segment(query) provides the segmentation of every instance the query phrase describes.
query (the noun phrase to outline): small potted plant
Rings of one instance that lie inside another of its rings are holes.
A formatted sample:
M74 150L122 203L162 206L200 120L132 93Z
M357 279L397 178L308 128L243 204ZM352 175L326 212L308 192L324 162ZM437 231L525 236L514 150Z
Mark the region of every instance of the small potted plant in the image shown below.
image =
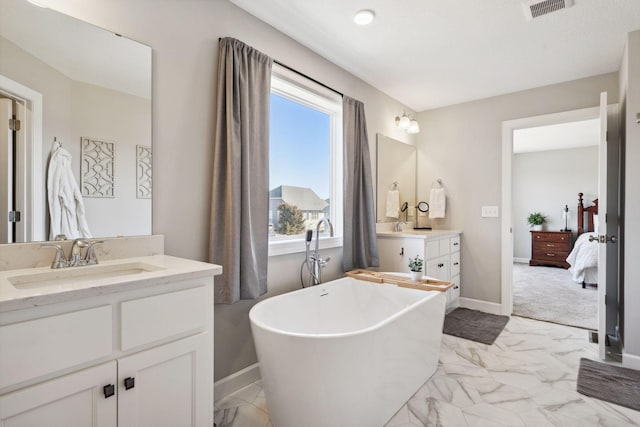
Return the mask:
M546 220L546 217L539 212L532 212L534 213L530 213L527 219L531 229L535 231L540 231L542 230L542 226Z
M410 271L412 281L419 281L423 276L422 272L423 268L423 258L422 260L418 254L415 258L410 258L408 264Z

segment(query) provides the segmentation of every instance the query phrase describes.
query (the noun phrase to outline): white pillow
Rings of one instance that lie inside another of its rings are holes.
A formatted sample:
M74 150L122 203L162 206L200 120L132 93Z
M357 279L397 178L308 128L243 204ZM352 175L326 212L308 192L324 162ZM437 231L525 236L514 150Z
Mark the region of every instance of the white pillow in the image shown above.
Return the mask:
M594 226L594 233L598 234L599 232L599 225L598 214L594 214L593 216Z

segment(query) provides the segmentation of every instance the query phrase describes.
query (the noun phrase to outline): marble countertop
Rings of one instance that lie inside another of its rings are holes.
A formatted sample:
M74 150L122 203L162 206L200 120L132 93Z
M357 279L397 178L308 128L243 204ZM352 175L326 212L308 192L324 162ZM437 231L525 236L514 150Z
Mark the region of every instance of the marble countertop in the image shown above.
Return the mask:
M177 280L197 279L222 274L222 266L165 255L151 255L102 261L97 265L56 269L48 267L40 267L0 271L0 312L15 310L66 301L75 298L83 298L168 283Z
M462 234L462 230L446 230L442 229L436 230L425 230L408 228L399 232L387 231L377 231L377 236L380 237L414 238L425 239L433 238L437 238Z

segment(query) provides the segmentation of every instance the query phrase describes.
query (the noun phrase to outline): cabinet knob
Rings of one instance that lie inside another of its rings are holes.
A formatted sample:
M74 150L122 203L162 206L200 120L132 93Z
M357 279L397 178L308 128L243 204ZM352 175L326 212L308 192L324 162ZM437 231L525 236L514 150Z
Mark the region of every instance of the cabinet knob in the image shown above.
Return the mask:
M454 289L459 289L459 287L460 286L456 285L455 284Z
M131 377L128 377L124 379L124 386L126 390L127 390L131 389L135 387L135 378Z
M103 387L103 391L105 398L108 398L114 395L115 393L115 386L112 384L108 384Z
M443 263L439 263L438 266L440 268L444 267L444 264Z
M457 242L453 243L453 246L458 246L459 244L460 243Z
M455 266L459 265L459 262L454 262L453 265L457 265Z

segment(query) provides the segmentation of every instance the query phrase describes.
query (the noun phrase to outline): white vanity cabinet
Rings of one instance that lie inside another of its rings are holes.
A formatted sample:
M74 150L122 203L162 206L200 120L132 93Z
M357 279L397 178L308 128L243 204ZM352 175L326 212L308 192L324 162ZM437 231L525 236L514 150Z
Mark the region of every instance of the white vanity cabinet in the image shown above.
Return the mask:
M408 260L418 255L425 260L424 275L438 279L453 282L454 286L447 292L447 308L457 307L459 303L460 285L461 287L460 274L461 261L460 256L460 241L461 235L460 231L435 230L422 232L379 232L377 236L380 264L379 271L392 272L409 272Z
M0 426L17 426L213 426L213 273L205 275L202 271L194 277L173 278L169 277L124 286L119 289L104 289L88 297L60 298L60 302L16 310L0 311Z

